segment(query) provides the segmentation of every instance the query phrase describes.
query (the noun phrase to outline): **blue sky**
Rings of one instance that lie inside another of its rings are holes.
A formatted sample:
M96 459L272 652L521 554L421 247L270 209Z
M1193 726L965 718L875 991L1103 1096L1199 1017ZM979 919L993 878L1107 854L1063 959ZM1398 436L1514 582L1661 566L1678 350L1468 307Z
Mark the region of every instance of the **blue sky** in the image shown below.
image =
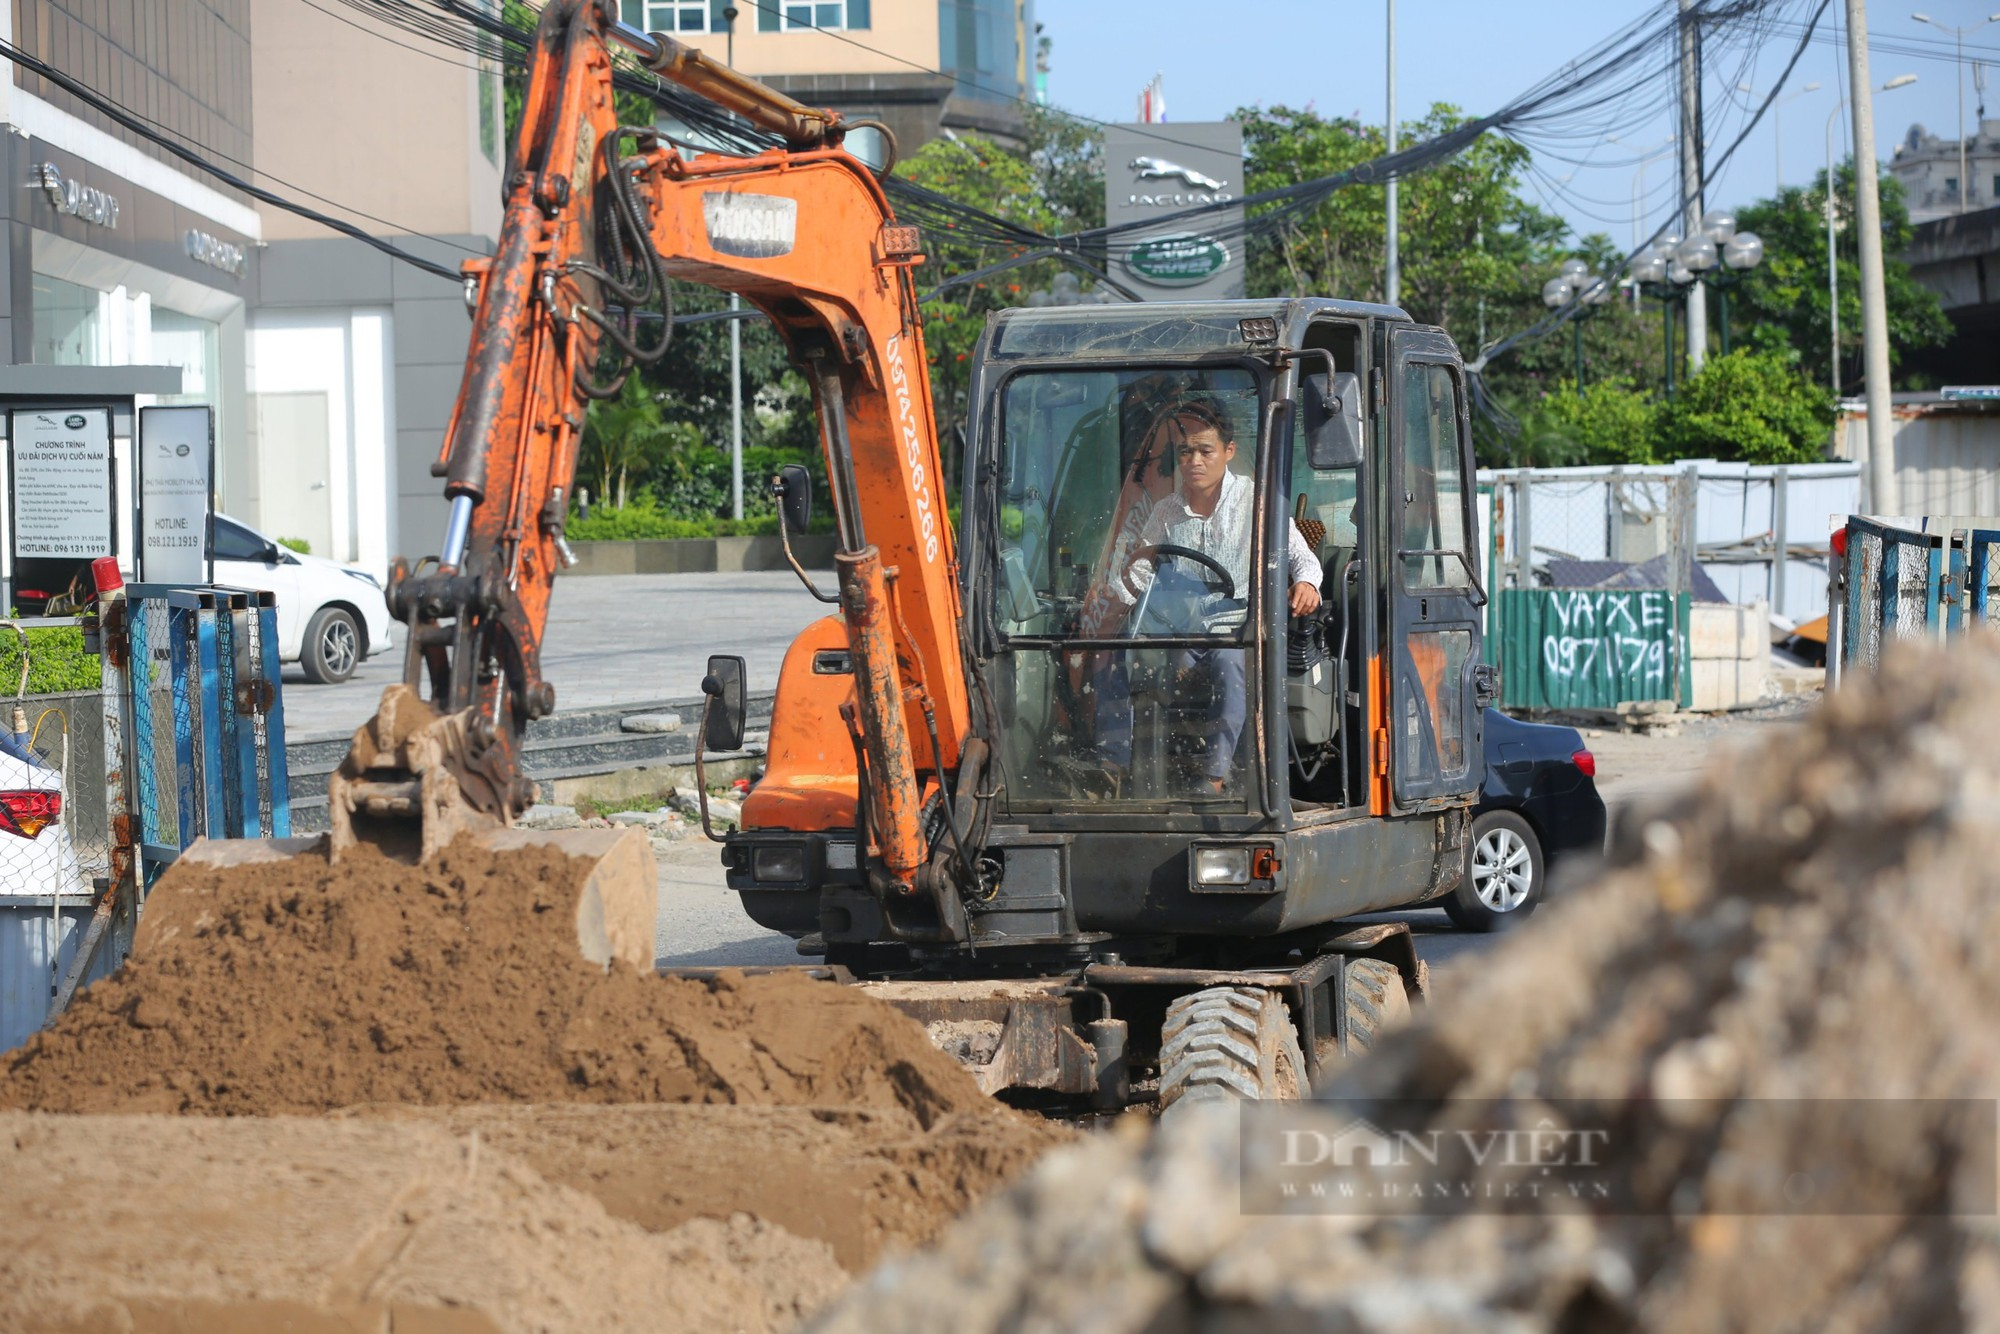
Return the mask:
M1036 0L1036 17L1053 41L1049 101L1097 119L1131 120L1138 93L1155 72L1161 73L1173 120L1213 120L1246 103L1304 105L1379 122L1384 110L1384 0L1255 0L1250 4L1214 0ZM1435 101L1448 101L1476 114L1498 106L1651 8L1628 1L1544 0L1504 7L1472 0L1398 0L1398 111L1407 120ZM1819 40L1809 46L1786 90L1817 81L1822 87L1783 104L1775 133L1768 113L1710 193L1709 206L1736 206L1771 193L1781 148L1786 183L1806 181L1825 159L1825 124L1845 79L1845 52ZM1918 83L1877 97L1877 150L1885 160L1913 120L1948 138L1956 134L1955 66L1949 38L1911 19L1908 8L1870 7L1872 77L1875 85L1909 72ZM1605 231L1628 243L1633 231L1634 152L1612 143L1594 156L1620 165L1573 169L1570 163L1547 163L1550 177L1572 174L1567 189L1588 199L1544 198L1580 231ZM2000 23L1968 38L1967 60L1977 53L1997 63L1989 76L1988 118L2000 118ZM1914 5L1946 25L1969 26L1995 10L1962 0L1918 0ZM1776 77L1794 42L1785 37L1759 53L1758 89ZM1663 156L1647 167L1643 183L1662 212L1672 159ZM1642 150L1668 138L1672 127L1665 121L1634 137ZM1232 29L1217 24L1216 15L1257 17ZM1968 70L1965 115L1971 124L1976 100ZM1836 155L1847 152L1838 122Z

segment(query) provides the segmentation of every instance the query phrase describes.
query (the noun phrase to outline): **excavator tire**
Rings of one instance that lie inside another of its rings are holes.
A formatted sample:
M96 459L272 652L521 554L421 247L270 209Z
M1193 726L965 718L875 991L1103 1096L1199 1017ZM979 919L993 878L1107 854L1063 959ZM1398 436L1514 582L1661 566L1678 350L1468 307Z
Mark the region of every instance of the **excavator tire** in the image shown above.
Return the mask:
M1349 1056L1371 1049L1383 1034L1408 1022L1410 1007L1403 976L1394 964L1376 958L1351 958L1346 964L1346 1013ZM1324 1072L1340 1059L1337 1039L1329 1036L1318 1043L1319 1068Z
M1160 1060L1160 1108L1165 1117L1178 1105L1213 1099L1248 1101L1298 1100L1311 1096L1306 1067L1286 1000L1274 991L1247 987L1214 987L1181 996L1169 1005L1163 1030Z

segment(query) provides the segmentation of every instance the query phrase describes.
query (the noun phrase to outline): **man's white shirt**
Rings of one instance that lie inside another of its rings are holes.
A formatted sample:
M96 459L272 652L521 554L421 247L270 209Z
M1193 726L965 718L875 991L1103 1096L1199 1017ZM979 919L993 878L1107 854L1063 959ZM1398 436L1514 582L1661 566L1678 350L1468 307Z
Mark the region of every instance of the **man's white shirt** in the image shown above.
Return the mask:
M1160 499L1152 509L1136 547L1165 544L1185 547L1210 557L1228 571L1238 598L1246 598L1249 585L1251 516L1255 488L1246 476L1227 470L1214 511L1206 517L1193 512L1179 489ZM1324 572L1316 554L1292 522L1284 523L1288 538L1289 586L1304 582L1319 589ZM1143 597L1156 575L1156 562L1148 558L1133 562L1120 579L1113 572L1112 594L1129 607Z

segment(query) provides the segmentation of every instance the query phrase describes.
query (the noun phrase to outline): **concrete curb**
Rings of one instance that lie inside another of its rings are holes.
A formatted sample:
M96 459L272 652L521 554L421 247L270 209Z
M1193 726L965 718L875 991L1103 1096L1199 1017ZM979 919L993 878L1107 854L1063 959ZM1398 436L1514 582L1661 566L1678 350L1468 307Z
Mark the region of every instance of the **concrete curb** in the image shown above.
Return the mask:
M778 570L787 568L780 539L774 535L759 536L619 541L580 541L573 543L578 564L561 572L564 577ZM805 568L832 569L836 538L828 534L809 534L792 538L792 548Z

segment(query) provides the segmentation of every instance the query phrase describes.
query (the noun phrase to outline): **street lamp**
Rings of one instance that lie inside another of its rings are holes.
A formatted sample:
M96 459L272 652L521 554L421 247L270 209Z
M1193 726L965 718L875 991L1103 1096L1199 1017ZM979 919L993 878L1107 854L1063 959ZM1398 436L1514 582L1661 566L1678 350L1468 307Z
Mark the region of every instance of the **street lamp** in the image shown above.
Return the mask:
M1835 120L1844 108L1844 99L1838 99L1826 122L1826 237L1830 330L1830 389L1836 399L1840 396L1841 382L1837 262L1835 245L1836 189L1832 131ZM1908 73L1894 77L1881 85L1881 91L1891 91L1912 85L1918 81L1916 75Z
M1541 294L1544 305L1555 311L1574 304L1579 308L1573 320L1575 375L1579 396L1584 391L1582 329L1584 316L1612 299L1613 289L1607 280L1592 273L1587 261L1574 257L1563 262L1558 275L1543 284Z
M1701 250L1697 257L1704 262L1700 269L1691 261L1688 266L1698 272L1720 268L1716 278L1720 307L1721 352L1725 357L1730 353L1730 329L1727 293L1740 279L1735 276L1754 268L1761 263L1764 253L1763 243L1756 233L1738 230L1736 215L1726 210L1713 210L1702 217ZM1691 241L1683 246L1683 254L1695 243Z
M1674 304L1686 287L1694 281L1694 275L1678 260L1677 251L1683 238L1669 229L1635 255L1628 268L1629 275L1640 292L1653 294L1661 301L1663 321L1664 388L1666 397L1671 398L1674 390Z
M1923 13L1916 13L1911 16L1915 21L1934 27L1952 37L1955 43L1955 83L1957 94L1957 122L1960 172L1958 179L1958 213L1963 214L1966 210L1966 201L1970 191L1970 181L1967 174L1967 155L1963 112L1964 72L1963 41L1966 36L1989 24L2000 21L2000 14L1991 15L1972 25L1956 28L1944 24Z

